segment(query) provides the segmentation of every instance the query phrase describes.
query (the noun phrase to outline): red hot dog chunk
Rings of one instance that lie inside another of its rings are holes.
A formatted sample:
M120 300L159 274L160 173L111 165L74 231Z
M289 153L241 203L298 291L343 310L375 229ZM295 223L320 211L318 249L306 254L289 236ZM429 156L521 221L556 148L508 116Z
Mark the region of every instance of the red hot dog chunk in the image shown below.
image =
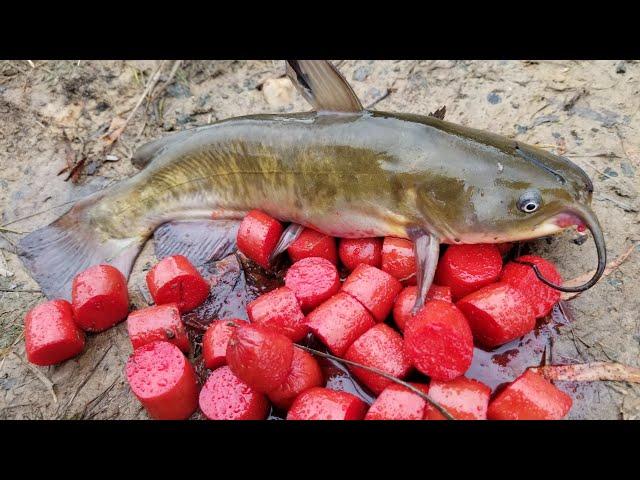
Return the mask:
M467 244L463 245L452 245L448 247L440 261L436 270L435 283L451 287L453 299L457 300L497 280L502 269L502 257L497 247L493 244Z
M434 300L426 303L424 307L413 317L409 318L405 326L404 339L405 352L408 358L418 370L433 379L447 381L463 375L471 365L473 353L473 339L471 330L462 312L452 304L438 300Z
M554 305L560 300L561 292L546 285L539 280L531 266L520 264L513 262L509 262L505 266L502 272L501 281L506 282L523 292L528 299L533 309L534 314L536 318L541 318L549 314ZM562 278L553 264L540 257L532 255L524 255L516 260L528 262L535 264L543 276L555 284L562 284Z
M72 305L76 324L86 331L97 332L103 331L113 326L126 318L129 308L129 302L126 278L118 269L109 265L95 265L78 274L74 279L72 285Z
M39 305L30 310L25 317L25 336L26 352L28 361L34 364L44 366L56 364L75 356L83 351L85 342L84 333L74 322L72 308L68 301L62 300L52 300Z
M176 304L166 304L164 305L154 306L141 309L130 313L127 319L127 329L134 350L139 347L148 343L159 340L167 341L177 346L184 352L190 351L190 343L178 309Z
M271 329L288 337L295 342L301 340L308 333L308 327L305 322L305 318L298 301L293 291L286 286L271 291L259 297L248 304L247 310L250 321L255 324Z
M318 363L312 355L298 348L294 348L294 352L292 362L291 369L284 383L274 390L267 394L272 403L281 409L285 410L289 408L298 395L309 388L322 386L324 382L323 375Z
M211 369L215 369L226 364L226 352L228 343L234 328L229 324L243 322L245 320L236 319L214 320L209 326L203 337L202 344L203 355L206 368Z
M163 259L147 273L146 280L149 290L156 304L160 305L170 303L176 303L181 313L191 311L203 303L209 295L210 286L185 256L175 255Z
M342 286L342 290L352 296L363 304L378 322L384 321L391 311L393 304L402 288L402 284L397 279L385 272L377 268L360 263L345 281Z
M187 419L196 410L198 403L198 388L195 374L192 367L178 347L170 343L162 341L155 341L136 349L127 362L125 369L127 378L132 391L146 409L150 417L159 420L178 420Z
M487 417L492 420L558 420L564 418L568 413L572 405L571 397L557 388L540 375L528 370L505 388L490 402Z
M381 266L382 258L382 249L383 239L378 237L354 239L342 238L339 242L339 247L338 251L341 262L348 270L352 271L360 264L366 264L378 268Z
M267 398L250 387L235 376L229 368L225 366L218 369L211 373L200 392L199 399L199 406L204 415L211 420L264 420L267 416L269 409L269 404Z
M351 296L343 292L339 292L310 313L306 320L307 324L316 337L335 355L342 357L347 348L359 337L375 325L375 321L363 305Z
M368 410L364 420L422 420L427 404L425 400L405 387L396 384L392 384L385 388ZM428 385L412 384L416 387L428 393Z
M406 239L385 236L382 249L382 264L381 269L401 281L405 281L411 279L415 282L416 270L416 266L413 242Z
M331 390L319 387L315 387L306 390L297 397L293 403L287 415L287 420L362 420L366 412L367 406L361 399L351 394L344 392Z
M239 250L246 256L267 270L270 265L269 258L276 246L283 231L283 227L279 221L258 210L252 210L244 217L239 228L237 236L237 245Z
M286 336L260 326L243 323L235 328L228 343L226 357L228 365L236 376L251 387L262 393L267 393L276 389L285 381L291 368L294 348L291 340Z
M324 258L318 257L310 257L301 260L292 265L287 272L285 278L285 285L293 291L300 304L303 311L307 312L313 309L332 296L340 290L340 278L337 270L334 264Z
M393 317L395 323L401 331L403 331L407 321L412 315L412 311L417 295L417 286L409 286L401 291L397 298L393 308ZM436 300L451 302L452 300L450 287L444 287L436 285L431 285L426 297L425 301Z
M495 347L520 337L533 330L536 322L532 309L526 297L518 290L506 283L498 282L487 286L466 296L456 304L466 317L472 330L474 336L484 347Z
M321 257L326 259L336 266L338 257L335 238L321 233L309 228L305 228L298 237L289 247L287 251L292 262L297 262L305 258L312 257Z
M451 381L445 382L434 380L431 381L429 387L429 396L436 402L447 410L454 418L462 420L483 420L487 418L487 409L491 392L489 387L478 381L464 377L459 377ZM425 407L425 419L434 420L445 420L444 416L430 404Z
M346 351L344 358L348 360L379 369L389 374L402 379L409 373L411 366L404 352L402 336L385 324L381 323L376 325L359 337ZM375 394L379 394L392 382L379 375L357 367L348 366L354 375L368 388Z

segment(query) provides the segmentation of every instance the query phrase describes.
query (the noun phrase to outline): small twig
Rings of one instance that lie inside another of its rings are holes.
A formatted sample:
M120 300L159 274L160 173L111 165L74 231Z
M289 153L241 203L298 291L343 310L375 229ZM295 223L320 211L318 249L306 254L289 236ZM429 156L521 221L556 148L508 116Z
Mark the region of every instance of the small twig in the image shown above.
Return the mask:
M5 293L42 293L42 291L40 290L31 289L25 290L18 290L4 289L0 289L0 292Z
M615 362L590 362L592 363L567 365L552 365L529 369L540 374L549 380L570 381L621 381L633 383L640 383L640 369Z
M50 392L53 398L54 403L58 403L57 397L54 390L54 386L53 382L44 375L44 374L31 364L23 360L19 355L12 351L11 354L14 356L32 372L47 388Z
M622 265L631 254L636 247L636 244L633 244L615 259L608 263L604 271L602 277L606 277ZM592 277L596 270L593 270L563 283L563 286L576 286L583 283ZM574 298L579 295L580 292L564 292L561 296L561 300L569 300Z
M450 420L455 420L455 418L443 407L422 391L409 383L402 380L379 369L348 360L304 346L295 344L295 347L306 351L314 355L333 360L349 365L363 369L379 375L386 379L391 381L408 389L425 400L440 412L446 418Z
M32 214L16 219L13 220L2 225L0 225L0 227L5 227L13 224L42 214L69 204L74 202L77 200L71 200L58 205L52 207L48 209L36 212Z

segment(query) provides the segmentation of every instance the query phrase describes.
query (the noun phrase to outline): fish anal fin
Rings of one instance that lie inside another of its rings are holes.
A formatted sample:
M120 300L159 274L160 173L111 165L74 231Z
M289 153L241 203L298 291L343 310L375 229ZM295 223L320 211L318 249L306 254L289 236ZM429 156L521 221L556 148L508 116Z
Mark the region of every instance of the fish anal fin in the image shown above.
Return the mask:
M236 251L236 235L241 221L227 220L197 220L195 221L175 221L164 223L154 231L155 253L158 259L173 255L182 255L189 259L194 265L199 266L211 260L219 260Z
M301 94L313 107L317 111L348 112L360 112L364 110L354 91L337 69L327 60L286 60L286 70L287 74Z

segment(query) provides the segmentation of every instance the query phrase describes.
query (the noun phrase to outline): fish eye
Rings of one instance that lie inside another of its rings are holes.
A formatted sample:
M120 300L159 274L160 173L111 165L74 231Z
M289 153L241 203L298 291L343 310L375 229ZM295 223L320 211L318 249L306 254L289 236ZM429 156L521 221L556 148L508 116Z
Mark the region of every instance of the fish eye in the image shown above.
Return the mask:
M539 209L542 202L541 195L538 190L527 190L519 198L517 203L518 209L525 213L532 213Z

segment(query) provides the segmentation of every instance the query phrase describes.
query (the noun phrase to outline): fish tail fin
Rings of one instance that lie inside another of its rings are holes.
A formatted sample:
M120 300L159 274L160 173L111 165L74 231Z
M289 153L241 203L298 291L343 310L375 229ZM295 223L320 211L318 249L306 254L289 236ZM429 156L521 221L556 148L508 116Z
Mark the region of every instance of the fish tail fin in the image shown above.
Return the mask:
M80 201L65 214L52 223L29 234L21 239L18 248L18 253L23 263L31 275L39 284L43 292L49 299L56 298L71 299L71 285L74 277L88 267L99 264L109 264L117 268L128 278L135 260L144 245L145 238L138 237L126 238L110 238L87 219L85 214L88 206L94 204L97 199L94 194Z

